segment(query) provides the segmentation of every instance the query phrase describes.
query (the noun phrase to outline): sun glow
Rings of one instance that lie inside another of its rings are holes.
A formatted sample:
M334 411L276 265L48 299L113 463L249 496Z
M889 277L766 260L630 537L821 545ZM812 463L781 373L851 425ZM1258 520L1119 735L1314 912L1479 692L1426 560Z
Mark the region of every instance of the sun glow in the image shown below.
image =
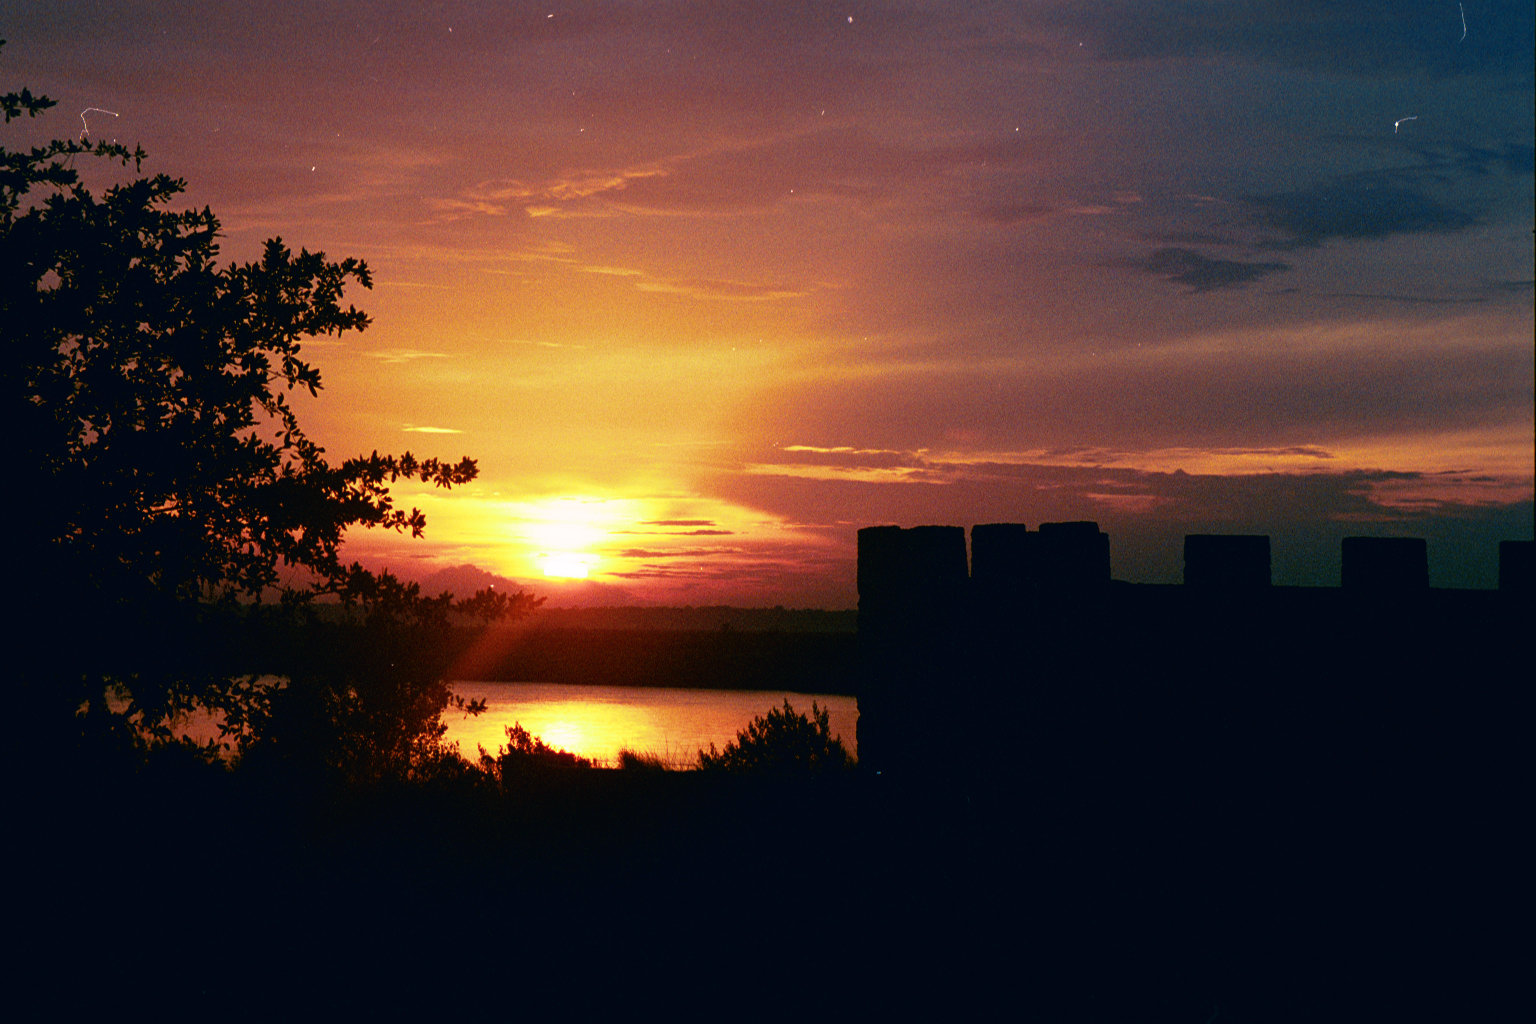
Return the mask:
M408 549L404 540L361 532L347 539L351 555L392 565L428 546L432 561L447 567L470 563L557 601L608 599L621 603L633 597L651 603L730 603L766 579L778 577L807 562L842 557L835 541L803 531L767 513L692 493L681 487L656 485L637 494L604 496L582 491L559 491L538 497L510 499L495 491L485 497L455 492L451 496L427 489L402 491L401 500L421 508L432 524L427 539ZM456 538L452 545L432 545L438 535Z
M583 727L584 723L579 719L573 720L562 717L556 717L537 734L545 743L557 749L574 752L594 745L594 737L588 734L592 730Z
M599 553L610 540L615 530L623 528L634 519L635 511L627 501L565 496L549 498L529 503L518 510L519 524L514 528L527 548L528 556L546 578L586 579L595 574L604 559Z
M561 553L545 556L540 563L543 573L546 577L584 579L589 576L589 556L566 554Z

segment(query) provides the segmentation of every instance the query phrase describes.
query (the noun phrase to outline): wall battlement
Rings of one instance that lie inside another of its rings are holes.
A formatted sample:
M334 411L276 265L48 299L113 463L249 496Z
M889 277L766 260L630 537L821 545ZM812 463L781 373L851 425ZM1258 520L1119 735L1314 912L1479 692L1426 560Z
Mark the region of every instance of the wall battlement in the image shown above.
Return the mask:
M968 558L964 528L953 526L871 526L858 531L858 588L861 610L871 603L880 606L921 596L929 604L940 594L951 597L964 590L1003 601L1026 594L1089 593L1111 582L1110 538L1093 521L1044 523L1035 531L1020 523L982 523L971 528ZM1184 586L1207 590L1252 590L1271 586L1271 543L1268 535L1190 534L1184 540ZM1429 589L1428 546L1424 539L1403 537L1345 537L1341 545L1343 590L1378 593L1418 593ZM1529 592L1533 577L1532 541L1502 541L1499 546L1499 590Z
M1184 542L1184 582L1186 586L1217 590L1246 590L1271 586L1271 563L1270 540L1267 535L1223 535L1195 534L1186 536Z
M1290 726L1297 737L1321 727L1312 710L1361 701L1372 708L1464 680L1502 680L1519 657L1533 599L1531 540L1501 543L1499 591L1435 590L1429 586L1427 541L1416 538L1350 537L1343 541L1340 587L1273 587L1268 536L1192 534L1184 538L1184 585L1141 585L1112 581L1110 538L1093 523L987 523L966 531L955 526L869 527L858 533L860 759L878 771L913 769L937 756L964 774L995 774L1028 744L1032 753L1076 743L1079 750L1135 749L1145 740L1136 729L1165 727L1179 734L1214 715L1235 715L1244 729L1262 732L1278 727L1277 706L1298 711Z

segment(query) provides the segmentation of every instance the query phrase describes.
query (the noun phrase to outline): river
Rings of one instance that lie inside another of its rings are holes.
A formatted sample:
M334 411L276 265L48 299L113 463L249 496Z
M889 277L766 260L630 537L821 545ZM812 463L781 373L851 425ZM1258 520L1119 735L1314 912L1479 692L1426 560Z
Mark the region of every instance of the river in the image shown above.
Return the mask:
M457 695L487 701L487 711L473 718L454 711L444 714L448 742L457 742L464 756L475 761L478 745L493 753L506 744L505 728L516 723L546 743L603 764L613 764L622 748L658 757L671 766L682 767L695 763L697 752L713 743L718 750L733 740L753 719L788 700L796 712L810 712L813 701L828 712L831 731L856 756L857 701L851 696L762 691L605 686L545 683L460 681L452 685Z

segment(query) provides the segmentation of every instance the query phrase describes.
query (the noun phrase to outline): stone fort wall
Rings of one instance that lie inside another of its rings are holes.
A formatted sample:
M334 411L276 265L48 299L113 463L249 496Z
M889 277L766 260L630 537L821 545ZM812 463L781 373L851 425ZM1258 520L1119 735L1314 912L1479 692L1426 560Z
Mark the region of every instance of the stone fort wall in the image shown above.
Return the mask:
M1132 585L1112 580L1110 538L1094 522L1065 522L1030 529L1019 523L981 524L967 532L955 526L871 527L858 531L860 754L867 767L896 774L929 773L936 762L955 775L1017 778L1022 766L1086 759L1088 768L1130 758L1164 766L1189 752L1169 750L1157 736L1203 734L1196 747L1216 745L1233 765L1291 734L1327 737L1322 746L1347 745L1334 728L1370 715L1369 708L1425 699L1454 679L1507 679L1528 629L1532 590L1532 541L1501 543L1499 591L1442 591L1429 588L1427 542L1417 538L1350 537L1342 543L1342 581L1338 588L1272 587L1270 541L1267 536L1194 534L1185 537L1183 586Z

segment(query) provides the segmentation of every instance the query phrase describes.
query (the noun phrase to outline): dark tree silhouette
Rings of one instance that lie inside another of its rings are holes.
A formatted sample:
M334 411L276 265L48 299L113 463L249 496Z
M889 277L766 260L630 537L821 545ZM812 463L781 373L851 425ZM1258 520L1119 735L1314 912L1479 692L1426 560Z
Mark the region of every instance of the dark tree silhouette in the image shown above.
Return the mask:
M341 299L347 286L372 286L365 262L294 250L272 238L256 262L217 264L219 221L209 210L172 210L185 182L160 174L112 186L95 196L80 180L79 158L141 168L144 151L80 138L17 151L0 147L0 316L13 443L21 449L11 508L24 582L32 588L22 618L32 652L24 679L40 715L69 721L66 732L132 723L134 735L165 730L166 718L195 705L223 711L232 729L279 734L269 688L251 684L258 673L281 673L293 679L283 703L309 702L334 731L325 761L364 764L366 776L419 756L439 735L447 688L410 649L448 621L450 602L340 560L342 534L354 526L422 535L424 515L395 507L388 485L410 479L449 489L475 479L477 464L374 453L332 464L299 424L291 395L321 389L320 373L300 352L305 339L364 330L369 317ZM249 606L260 601L292 611L324 594L338 599L374 632L368 641L335 644L318 663ZM483 619L524 614L535 602L529 597L483 594L462 611ZM43 113L54 102L24 90L0 97L6 122Z

